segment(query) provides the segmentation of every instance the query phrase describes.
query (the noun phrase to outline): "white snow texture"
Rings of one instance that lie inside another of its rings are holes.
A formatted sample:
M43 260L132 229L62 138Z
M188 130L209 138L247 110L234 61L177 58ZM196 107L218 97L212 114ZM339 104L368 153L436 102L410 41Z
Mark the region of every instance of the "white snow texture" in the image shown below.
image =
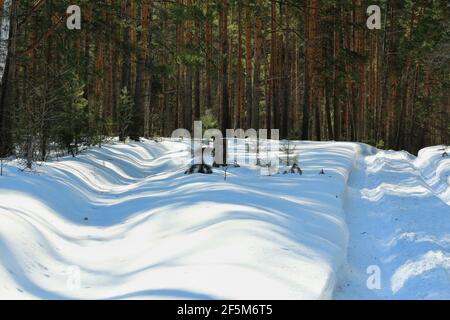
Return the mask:
M139 143L122 144L117 142L87 151L78 157L38 164L34 171L22 171L19 163L12 161L5 164L0 182L0 299L450 299L450 194L449 183L450 159L443 157L444 146L423 149L417 158L405 152L381 151L363 144L336 142L295 142L303 175L285 174L261 175L258 166L248 165L228 169L226 182L222 169L214 170L213 175L184 175L190 160L189 143L166 140L159 142L146 140ZM369 266L379 267L380 288L368 289L367 284Z

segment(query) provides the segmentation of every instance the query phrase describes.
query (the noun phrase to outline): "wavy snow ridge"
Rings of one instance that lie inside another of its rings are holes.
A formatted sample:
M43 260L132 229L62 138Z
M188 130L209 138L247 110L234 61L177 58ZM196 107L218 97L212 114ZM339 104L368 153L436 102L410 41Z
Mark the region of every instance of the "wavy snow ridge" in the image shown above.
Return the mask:
M450 205L450 156L443 157L444 152L450 153L449 147L441 146L436 146L423 149L419 152L417 159L415 159L414 164L421 172L424 179L432 191L448 205Z
M220 170L209 176L196 175L186 176L182 173L190 159L186 144L167 141L160 143L148 141L141 143L108 145L100 149L92 149L76 159L69 158L39 166L36 172L21 172L14 163L5 168L6 176L0 178L0 299L134 299L138 298L239 299L331 299L336 280L336 272L345 261L348 236L342 202L348 177L359 145L347 143L299 143L300 161L304 170L304 176L260 176L258 169L250 166L230 170L226 183ZM80 287L72 285L78 283L76 270L80 271ZM321 168L325 169L327 175L317 175Z
M443 157L445 147L439 146L421 150L417 158L406 152L377 150L373 153L362 153L358 159L349 181L345 208L350 234L348 264L340 275L334 297L338 299L450 299L450 235L449 231L450 223L449 182L450 162L448 157ZM370 266L378 266L380 287L374 290L368 289L366 282L369 278L367 271Z

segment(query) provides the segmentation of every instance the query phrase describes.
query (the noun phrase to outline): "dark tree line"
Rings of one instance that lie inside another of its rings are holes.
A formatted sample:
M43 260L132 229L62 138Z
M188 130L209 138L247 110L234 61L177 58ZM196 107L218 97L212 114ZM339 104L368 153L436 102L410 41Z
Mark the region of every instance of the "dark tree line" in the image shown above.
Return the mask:
M376 1L350 0L133 0L77 1L55 0L13 0L8 11L2 11L3 20L10 21L8 51L0 93L0 156L16 154L25 158L46 160L49 150L56 147L76 154L78 145L100 143L105 136L136 139L140 137L167 136L177 127L192 129L194 120L203 120L205 127L230 128L279 128L282 138L300 139L361 141L384 148L404 149L414 152L426 145L449 144L450 25L448 0L384 0ZM72 4L80 5L82 12L82 30L66 29L66 8ZM382 7L382 30L368 30L366 8L374 3ZM7 1L0 1L1 9Z

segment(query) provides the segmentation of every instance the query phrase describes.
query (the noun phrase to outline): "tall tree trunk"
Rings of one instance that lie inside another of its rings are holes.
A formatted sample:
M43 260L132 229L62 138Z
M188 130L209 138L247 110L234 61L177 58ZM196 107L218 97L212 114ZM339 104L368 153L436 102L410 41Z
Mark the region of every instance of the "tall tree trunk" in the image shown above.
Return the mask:
M206 59L205 68L206 81L205 90L205 108L208 110L212 109L213 105L212 104L212 77L213 69L212 71L213 61L213 56L212 52L213 48L213 38L212 23L210 15L211 15L210 2L212 0L206 0L206 13L205 36L206 50L206 54L205 61Z
M220 24L221 60L221 102L220 106L221 112L221 129L223 134L225 135L227 130L229 127L229 103L228 80L228 56L229 52L228 27L228 0L223 0L220 15ZM224 135L223 144L223 164L226 165L227 163L227 141Z
M284 31L283 51L282 62L283 67L282 70L282 77L281 75L282 87L281 92L283 100L282 110L281 137L287 139L289 135L289 129L290 129L288 125L289 109L291 102L291 84L290 86L291 78L290 69L291 63L291 53L289 23L290 17L288 9L286 5L280 4L280 8L284 8L283 12L284 14L284 19L281 20L285 22Z
M251 127L256 130L258 130L260 126L260 109L259 111L260 103L260 90L261 81L260 77L262 53L263 40L262 31L262 21L261 17L258 13L255 18L255 54L254 59L253 82L252 107L252 116Z
M276 89L276 67L277 45L276 41L277 35L277 25L276 0L271 0L271 37L270 60L269 85L268 96L268 102L266 108L266 126L269 133L272 126L272 111L276 113L277 103L276 98L277 94ZM274 125L277 126L277 124Z
M152 16L153 0L143 0L141 5L140 18L140 28L137 41L139 44L139 50L137 56L137 62L135 86L135 90L134 94L135 98L135 103L132 120L132 128L130 137L136 141L142 135L147 138L150 136L150 121L151 93L151 74L149 71L151 44L151 24Z
M243 113L244 91L244 75L242 59L243 51L242 49L243 41L242 13L241 11L242 7L239 1L237 10L238 10L238 38L237 61L237 91L236 114L237 118L236 121L236 126L239 128L243 128Z
M252 59L253 55L252 44L252 30L251 15L250 0L247 0L245 8L246 24L246 116L247 120L246 127L251 129L252 125L253 91L253 70Z
M1 48L3 52L1 52L1 63L0 68L4 68L2 70L0 97L0 158L9 155L13 152L13 148L11 120L12 112L11 108L14 106L13 99L13 90L12 83L14 83L16 76L16 46L17 24L17 17L18 1L8 0L2 3L3 13L3 17L1 25Z

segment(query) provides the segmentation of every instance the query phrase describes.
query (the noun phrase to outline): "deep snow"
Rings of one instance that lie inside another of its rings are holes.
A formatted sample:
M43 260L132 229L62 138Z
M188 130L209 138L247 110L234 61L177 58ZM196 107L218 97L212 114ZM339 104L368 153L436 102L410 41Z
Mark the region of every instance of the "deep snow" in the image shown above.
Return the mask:
M350 233L348 264L344 267L335 294L336 299L450 299L450 208L449 185L450 159L442 157L443 151L441 146L423 149L416 158L405 152L373 151L358 157L355 168L350 176L345 210ZM381 285L379 289L369 290L366 284L368 276L374 271L367 269L371 266L376 266L380 271Z
M450 237L449 160L442 158L439 146L422 150L417 159L406 153L379 151L363 144L326 142L296 142L304 175L284 175L262 176L258 167L250 165L229 169L226 182L223 171L217 169L213 175L184 175L190 156L187 143L167 141L160 143L153 141L125 144L116 143L87 151L76 159L68 158L39 165L33 172L22 172L16 162L8 163L0 180L0 299L59 299L72 298L91 299L179 298L198 299L267 299L392 298L450 298ZM366 287L366 267L376 264L382 269L382 289L370 292ZM323 167L326 175L318 174Z

